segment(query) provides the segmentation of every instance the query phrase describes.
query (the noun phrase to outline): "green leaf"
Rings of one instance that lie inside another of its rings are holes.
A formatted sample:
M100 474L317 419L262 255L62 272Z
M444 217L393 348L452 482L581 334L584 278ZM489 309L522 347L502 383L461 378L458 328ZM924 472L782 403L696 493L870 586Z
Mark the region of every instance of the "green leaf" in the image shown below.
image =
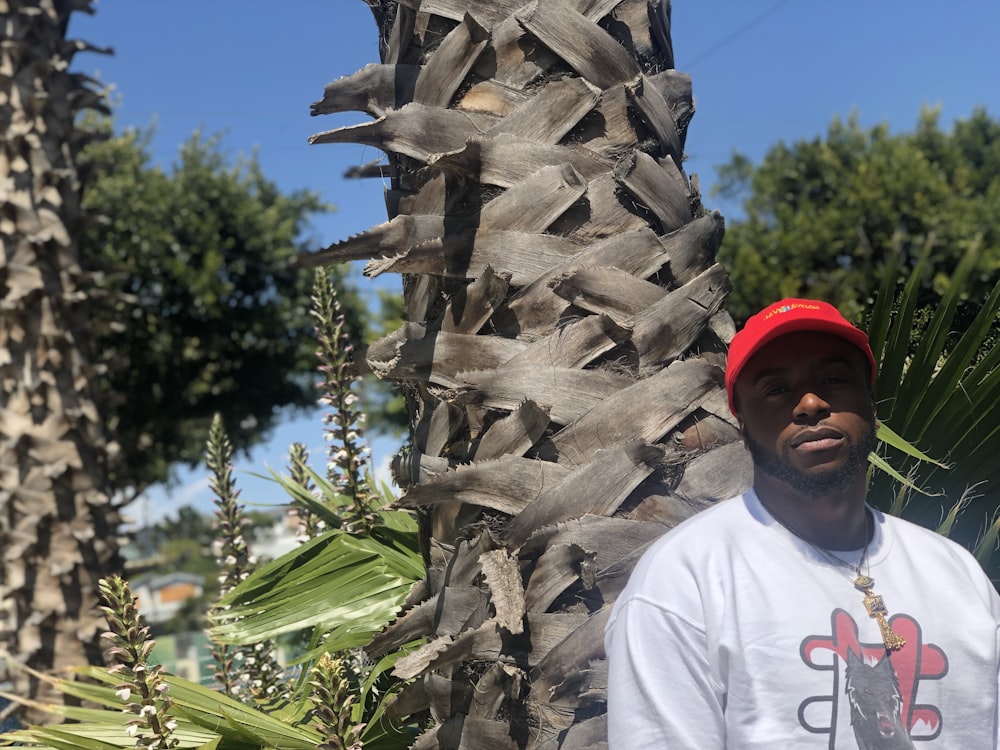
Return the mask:
M909 356L909 345L913 318L917 305L921 279L928 266L928 252L925 248L895 303L898 309L893 319L892 306L881 306L878 313L887 316L883 319L870 319L869 329L881 330L886 329L888 333L878 366L878 375L876 381L877 402L880 410L886 405L889 409L887 421L892 421L896 413L896 407L909 396L900 390L899 384L903 381ZM878 295L893 298L894 286L887 277Z
M942 357L950 330L961 296L962 288L978 261L978 255L970 250L961 260L949 284L947 291L935 309L932 318L908 364L904 378L900 385L896 408L893 413L894 424L898 424L901 431L905 431L918 420L923 428L927 427L927 419L920 419L921 408L934 410L935 406L926 396L929 389L940 373ZM966 363L959 362L953 381L942 384L941 388L946 392L953 390ZM903 333L909 336L909 330L898 326Z
M107 726L89 727L83 724L81 733L55 728L38 728L27 730L26 734L34 741L56 750L117 750L126 747L135 747L135 739L125 735L123 726L119 728L122 737L117 743L98 738L105 733Z
M29 744L41 743L44 747L59 748L83 748L87 750L117 750L121 748L134 748L137 740L126 733L126 722L134 717L130 714L108 711L92 711L93 720L78 723L49 726L33 727L3 736L3 740ZM180 727L170 735L179 741L178 748L203 748L210 750L217 747L220 738L216 733L189 727Z
M928 492L915 484L908 478L899 473L896 469L883 458L873 452L869 454L868 459L869 463L891 477L899 483L910 489L925 495L931 496L933 493Z
M91 683L57 678L50 678L51 685L60 692L71 696L116 710L121 710L123 703L115 694L113 688ZM108 681L114 686L121 682L120 678L108 674L106 669L90 672L99 668L85 668L76 672ZM62 712L67 707L52 705L53 713L70 716ZM20 701L19 697L4 693L0 694L12 701Z
M977 545L974 551L974 555L984 568L988 566L991 558L997 549L998 543L998 539L1000 539L1000 514L997 514L987 531ZM998 583L995 578L994 584Z
M351 536L338 530L327 532L258 570L219 603L228 609L217 609L213 614L216 624L210 631L212 637L223 643L250 643L316 626L332 632L324 647L332 651L363 644L394 617L413 584L424 573L417 551L403 546L403 540L397 532L386 529L379 533L380 538Z
M293 500L314 514L331 528L338 528L342 525L341 512L352 505L349 497L341 493L326 479L308 467L303 467L315 485L323 500L318 499L314 494L289 478L281 475L271 469L269 477L259 474L250 474L263 479L269 478L278 483Z
M322 739L312 728L292 726L277 719L264 712L251 708L212 689L169 675L164 678L170 687L169 693L174 702L174 708L191 722L220 734L223 738L248 740L270 747L286 748L290 750L313 750Z
M313 750L321 740L317 732L307 727L292 726L269 714L247 706L215 690L167 673L163 677L169 688L168 694L173 702L172 711L189 726L199 727L222 736L223 740L221 746L228 748L258 748L262 745L294 749L299 748ZM82 675L109 684L117 684L121 679L102 668L87 667L76 671Z
M937 530L941 534L945 536L949 536L960 513L967 507L969 500L967 495L963 494L954 504Z
M924 462L931 463L942 468L948 469L947 465L934 459L918 449L896 433L884 423L880 422L877 429L877 437L880 441L897 449L909 456Z

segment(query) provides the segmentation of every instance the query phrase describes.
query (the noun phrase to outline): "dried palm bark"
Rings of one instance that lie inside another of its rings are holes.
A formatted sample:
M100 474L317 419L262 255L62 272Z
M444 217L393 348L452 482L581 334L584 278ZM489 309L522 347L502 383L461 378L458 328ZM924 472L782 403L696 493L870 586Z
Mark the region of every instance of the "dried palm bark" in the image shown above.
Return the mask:
M64 38L69 16L75 10L91 10L86 0L0 0L0 129L4 134L0 148L0 555L0 647L7 657L42 671L101 661L97 579L116 570L118 515L105 486L109 448L91 387L93 371L88 350L87 281L78 259L77 230L81 216L80 185L74 160L87 135L73 123L82 109L102 106L100 95L85 77L67 71L74 53L91 47ZM40 683L14 670L15 691L25 697L39 697Z
M384 150L389 162L357 171L390 176L389 222L303 258L310 265L368 259L367 274L398 273L403 277L407 324L369 349L367 363L377 374L403 383L412 410L412 451L397 463L403 506L417 509L423 521L427 575L422 600L382 633L371 649L375 656L421 636L427 644L397 664L396 674L413 681L394 706L394 715L431 717L415 748L586 748L605 744L606 672L601 633L611 605L643 547L677 521L748 486L750 469L726 404L721 370L733 324L722 308L730 282L714 260L723 232L723 219L702 209L697 186L683 170L683 143L693 107L689 78L673 70L667 0L424 0L370 1L383 38L383 62L329 84L313 113L363 111L373 121L314 135L315 143L363 143Z

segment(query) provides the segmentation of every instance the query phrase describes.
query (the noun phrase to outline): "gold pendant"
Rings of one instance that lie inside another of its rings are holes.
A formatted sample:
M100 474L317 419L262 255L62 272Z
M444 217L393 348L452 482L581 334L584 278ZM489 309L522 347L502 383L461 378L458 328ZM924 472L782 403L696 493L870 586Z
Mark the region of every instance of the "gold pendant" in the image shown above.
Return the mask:
M864 591L865 595L864 604L869 615L876 620L886 649L892 651L902 648L906 643L905 639L893 631L886 618L887 609L881 596L873 594L869 585ZM859 580L867 577L859 575Z

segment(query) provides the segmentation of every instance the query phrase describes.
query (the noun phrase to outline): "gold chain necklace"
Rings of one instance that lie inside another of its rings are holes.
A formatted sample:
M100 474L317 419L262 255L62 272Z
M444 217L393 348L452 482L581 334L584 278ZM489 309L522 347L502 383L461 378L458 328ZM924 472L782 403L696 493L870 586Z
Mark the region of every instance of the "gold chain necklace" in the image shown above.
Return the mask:
M851 571L854 575L853 579L848 577L855 587L864 594L863 602L870 618L876 619L886 651L894 651L903 647L906 642L904 638L892 630L887 618L888 611L882 596L873 593L875 582L870 575L869 547L871 536L869 532L869 511L865 508L865 544L857 565L852 565L838 556L827 550L814 544L774 514L770 514L781 526L807 544L828 560ZM866 567L866 572L862 573L862 566Z

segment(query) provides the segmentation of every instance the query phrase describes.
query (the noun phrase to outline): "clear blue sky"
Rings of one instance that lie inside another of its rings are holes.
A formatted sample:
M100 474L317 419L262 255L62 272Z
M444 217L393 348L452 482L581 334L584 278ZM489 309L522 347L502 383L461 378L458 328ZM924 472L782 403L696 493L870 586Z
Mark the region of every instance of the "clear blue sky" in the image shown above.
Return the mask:
M94 16L75 14L69 36L114 49L114 57L81 52L72 66L116 87L118 126L155 126L154 157L166 167L196 128L207 134L225 132L224 145L231 154L256 152L266 175L284 189L310 188L338 209L314 222L311 245L323 247L386 219L381 182L344 180L345 169L380 157L375 149L343 145L308 146L307 139L312 133L366 121L363 113L310 118L308 105L322 96L324 84L378 60L377 37L370 11L362 0L170 0L98 0ZM688 173L698 173L705 193L715 181L715 168L737 150L758 161L772 144L822 136L833 116L855 113L865 127L886 121L894 131L911 130L922 106L940 106L943 124L968 116L977 105L1000 116L1000 48L995 41L1000 24L1000 3L995 0L952 0L948 4L926 0L673 0L673 39L678 69L692 74L697 113L687 135ZM237 477L246 503L282 501L271 485L252 478L247 472L283 467L286 449L293 440L307 442L316 458L323 453L319 416L288 421L248 459L237 460ZM151 490L148 502L130 508L131 516L156 518L188 503L207 510L211 502L202 470L182 471L178 488ZM376 463L382 463L398 446L397 441L381 440L374 445ZM737 209L707 198L707 204L733 216ZM398 278L379 282L396 290ZM362 290L375 286L358 276Z

